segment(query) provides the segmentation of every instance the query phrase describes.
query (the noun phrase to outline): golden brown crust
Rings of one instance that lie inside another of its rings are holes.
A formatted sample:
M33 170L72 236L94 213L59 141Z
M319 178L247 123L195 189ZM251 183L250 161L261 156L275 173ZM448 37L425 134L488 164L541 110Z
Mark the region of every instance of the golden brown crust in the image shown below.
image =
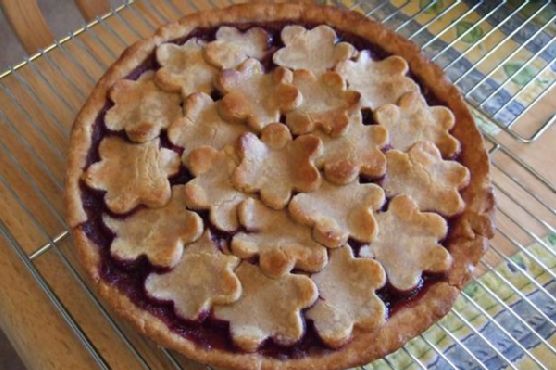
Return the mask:
M457 89L445 79L440 68L429 62L420 52L417 46L398 36L393 32L359 14L346 12L333 8L306 4L284 3L280 4L259 3L233 6L221 11L202 12L184 17L179 21L161 28L153 37L136 43L129 47L98 83L75 121L72 133L66 184L66 195L68 218L83 265L98 287L101 295L122 315L134 323L138 330L166 346L173 348L198 361L228 368L255 369L334 369L363 364L386 355L426 329L449 311L461 288L471 278L472 268L485 251L487 238L492 237L494 200L490 186L488 157L480 134L467 107ZM462 193L467 208L454 224L447 245L454 259L454 266L448 273L449 283L435 283L414 303L397 311L377 333L356 333L352 341L340 349L321 356L286 361L265 357L258 354L235 354L215 349L208 350L170 331L162 321L136 306L116 288L100 279L98 268L99 258L97 246L87 238L80 225L87 219L81 199L79 184L86 163L94 123L98 113L105 104L108 91L115 81L126 76L152 52L159 43L185 36L195 27L216 26L225 22L246 23L255 21L284 21L326 24L362 37L378 45L389 53L399 55L407 60L413 73L437 96L442 97L457 119L452 133L462 144L460 160L471 171L471 181Z

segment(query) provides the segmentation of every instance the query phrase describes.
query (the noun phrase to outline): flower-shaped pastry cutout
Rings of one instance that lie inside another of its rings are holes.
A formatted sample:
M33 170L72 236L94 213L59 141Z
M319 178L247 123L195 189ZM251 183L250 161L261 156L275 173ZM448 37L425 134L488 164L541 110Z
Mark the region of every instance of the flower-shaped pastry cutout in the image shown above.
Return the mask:
M233 176L233 181L237 188L248 193L260 191L262 201L273 208L280 209L286 206L291 196L292 191L309 192L317 189L321 181L320 173L313 163L313 158L319 155L322 148L320 139L312 135L303 135L293 140L288 128L281 124L271 124L262 131L260 139L252 133L246 133L241 136L238 143L238 151L241 161Z
M396 288L403 291L410 290L419 283L423 271L438 272L444 272L450 267L452 259L447 249L437 242L445 238L448 229L447 222L440 216L434 213L421 212L411 198L405 195L399 195L392 199L386 212L375 215L378 225L378 232L373 242L361 248L360 255L366 257L374 257L384 267L389 282Z
M336 70L342 77L346 79L349 89L361 92L361 107L375 109L385 104L391 104L397 102L402 94L409 91L419 91L418 85L410 78L406 76L409 69L407 62L402 58L398 56L390 56L380 61L373 61L368 51L362 51L356 61L348 60L337 65Z
M291 84L293 77L292 72L282 67L277 67L270 74L265 74L262 65L258 60L250 58L236 69L225 69L216 80L216 85L224 94L219 111L225 119L236 121L246 121L249 126L256 130L260 130L269 124L279 122L281 113L289 111L297 106L301 100L299 91Z
M309 30L300 26L285 26L280 34L285 47L277 51L273 56L274 63L292 69L307 69L318 75L335 66L339 62L347 60L357 53L354 47L350 44L346 42L337 42L337 38L334 29L328 26L322 25Z
M311 230L305 226L296 223L283 211L277 211L267 207L257 200L250 198L240 204L238 211L240 222L248 232L237 233L234 237L231 244L231 251L240 258L248 258L259 255L261 268L268 276L280 276L295 268L313 272L321 270L327 262L326 248L314 241L311 236Z
M307 318L313 320L315 328L319 335L326 344L333 347L339 347L348 341L352 333L354 326L365 331L372 331L384 323L386 319L386 306L374 292L385 285L386 279L385 272L379 263L372 259L366 258L354 258L350 246L344 246L338 249L331 251L329 263L322 271L312 275L311 279L316 283L320 296L316 303L307 313Z
M103 139L99 146L100 160L88 167L84 174L84 179L87 185L94 189L106 191L104 199L110 210L116 213L126 213L141 204L151 207L162 207L171 199L171 188L168 177L178 172L180 164L179 156L174 152L165 148L160 148L159 139L140 144L133 144L114 136L110 136Z
M346 243L349 237L361 242L371 242L376 234L376 224L373 213L381 207L385 201L384 190L375 184L361 184L356 180L344 186L340 186L324 181L317 191L309 193L301 193L294 196L289 205L289 212L295 220L303 224L313 227L313 236L315 240L331 248L338 247Z
M168 127L182 112L180 95L163 91L158 88L154 82L153 72L146 72L137 81L124 79L117 81L110 90L110 98L114 104L107 112L105 118L106 127L112 130L125 130L129 139L135 142L146 142L159 136L161 129Z
M242 285L243 293L236 303L214 307L214 315L217 319L230 321L230 331L233 342L245 351L254 352L264 340L271 337L277 343L281 345L292 345L300 339L304 331L303 321L300 314L300 310L310 306L317 298L317 289L314 283L307 276L288 273L276 279L268 277L256 266L244 260L237 269L236 273Z
M168 91L179 92L185 97L195 92L200 92L211 93L212 87L213 79L219 70L205 61L203 54L204 54L205 42L194 38L187 41L182 45L178 45L171 43L164 43L157 47L156 54L157 59L161 67L156 73L156 80L159 86Z
M455 122L455 118L451 111L446 107L442 106L428 106L424 99L417 93L410 92L403 95L399 100L398 105L392 104L385 105L377 109L374 113L374 118L377 123L387 128L390 138L390 143L393 148L405 152L415 143L419 141L430 141L436 144L445 158L450 158L460 152L460 143L448 131L453 128Z
M188 320L198 320L203 313L208 311L217 304L229 304L238 300L242 291L241 284L234 271L241 260L233 256L223 254L211 239L211 234L208 229L197 242L188 246L179 262L171 271L163 273L150 273L145 282L145 287L148 294L156 299L173 301L175 312L181 317Z
M359 108L360 93L353 91L346 91L346 86L344 81L337 73L330 71L325 73L318 77L307 70L298 70L294 72L294 79L293 84L301 91L302 100L301 104L295 109L286 115L286 123L294 134L301 134L308 133L318 128L333 136L337 136L345 130L348 124L348 117L350 113Z
M409 195L416 203L421 210L434 211L448 217L454 216L464 210L465 204L459 192L464 187L469 183L470 177L469 170L456 161L443 160L437 147L431 142L418 142L411 147L408 153L404 153L397 150L392 150L387 153L387 172L382 185L386 193L390 197L400 194Z
M113 218L107 215L102 216L104 223L115 235L110 249L113 256L126 260L135 259L142 255L146 255L150 262L157 266L172 267L178 262L182 255L184 245L193 242L199 238L203 229L203 224L201 219L197 214L186 209L184 185L180 185L172 187L172 197L169 203L162 207L154 208L142 208L127 218Z
M317 166L324 169L325 176L328 180L338 184L343 184L351 182L360 175L370 178L378 178L384 175L386 171L386 161L384 153L380 150L388 143L388 132L383 127L376 125L363 125L361 114L357 113L350 116L349 123L345 132L341 135L337 137L331 137L321 132L317 132L314 134L322 139L323 143L323 154L316 159Z
M192 151L186 159L187 166L196 178L188 182L185 187L185 198L188 207L192 209L210 209L211 223L220 230L233 231L238 228L237 206L248 196L236 190L232 184L231 177L237 165L237 160L230 146L220 152L208 146L203 146Z
M214 102L210 96L204 93L193 93L186 99L185 106L185 116L181 117L175 121L168 130L168 137L171 142L184 148L183 156L186 157L191 151L200 146L209 145L217 149L221 149L228 144L234 143L241 134L247 130L245 126L240 124L230 123L222 119L218 112L218 102Z
M205 51L205 56L208 62L216 66L223 68L232 68L237 66L245 61L249 58L261 59L269 48L270 35L263 29L259 27L253 27L243 32L234 27L220 27L216 33L215 37L216 39L208 44Z

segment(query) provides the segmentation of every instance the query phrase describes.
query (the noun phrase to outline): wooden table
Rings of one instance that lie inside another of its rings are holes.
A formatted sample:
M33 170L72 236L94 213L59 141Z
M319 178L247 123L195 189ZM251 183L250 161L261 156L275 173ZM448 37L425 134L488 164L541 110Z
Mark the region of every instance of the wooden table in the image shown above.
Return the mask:
M7 334L26 365L31 369L84 369L97 368L86 348L73 332L14 251L14 247L20 247L23 254L30 255L64 231L62 190L68 134L74 116L96 80L126 45L138 38L151 35L153 26L167 21L163 18L175 19L179 13L165 1L155 1L157 11L143 3L122 10L118 15L109 17L91 31L83 32L64 44L0 80L0 284L0 326ZM71 239L66 237L44 253L33 259L32 265L56 295L55 303L63 306L107 364L113 369L138 369L145 363L154 368L173 368L172 359L157 346L102 310L87 288L75 275L82 274L74 258ZM553 191L518 165L514 156L533 168L551 184L556 184L556 171L552 168L556 157L556 127L552 128L533 144L518 144L502 131L495 139L503 145L492 157L495 163L520 180L514 181L494 168L495 183L517 199L512 200L501 194L500 207L518 220L519 224L537 236L547 232L524 209L554 225L555 216L542 207L518 186L523 184L545 200L550 207L556 207L556 197ZM535 126L556 112L556 92L552 92L523 118L527 125ZM500 217L498 225L518 243L527 244L533 238L505 217ZM209 7L209 2L198 0L189 2L175 2L181 14ZM493 243L504 254L513 254L518 246L498 234ZM184 363L186 368L200 367L176 355L177 361ZM494 264L501 258L493 254L488 256L489 263ZM525 208L516 207L516 201L523 201ZM228 2L213 0L214 5L222 5ZM506 147L511 156L503 154Z

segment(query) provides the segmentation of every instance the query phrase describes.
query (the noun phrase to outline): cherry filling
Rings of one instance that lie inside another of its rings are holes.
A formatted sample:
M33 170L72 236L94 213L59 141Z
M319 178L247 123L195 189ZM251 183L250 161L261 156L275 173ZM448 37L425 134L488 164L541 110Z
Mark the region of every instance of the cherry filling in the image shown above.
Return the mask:
M88 219L81 225L88 238L97 245L100 257L99 268L100 275L103 280L115 286L140 308L147 311L164 322L174 332L206 348L216 348L232 352L242 351L234 345L230 336L229 322L214 319L209 311L196 321L186 320L176 315L173 303L152 298L146 293L144 281L151 272L164 272L161 268L153 265L143 256L134 261L123 261L111 256L110 247L115 235L103 224L102 215L106 213L114 217L126 218L136 210L133 210L124 215L114 215L106 206L103 199L104 192L91 189L81 182L81 197ZM305 332L299 342L291 346L280 346L271 339L265 340L258 350L260 354L275 358L299 358L334 351L324 344L316 332L310 320L305 320ZM390 317L399 309L414 304L433 284L446 280L446 275L440 274L424 273L420 284L408 292L400 291L388 284L376 292L387 305ZM114 104L108 100L95 120L91 137L91 146L87 154L86 167L100 160L98 149L100 141L107 136L116 135L127 140L124 131L113 131L106 128L104 118L106 113ZM258 26L264 28L270 34L269 41L271 48L261 62L267 71L273 69L272 54L283 45L280 39L280 32L286 24L282 22L258 24L227 24L242 29ZM359 50L369 50L373 58L377 60L384 59L388 54L367 40L346 32L337 31L339 39L349 42ZM230 242L234 234L222 232L211 226L207 212L200 212L201 217L211 230L216 243L222 249ZM134 69L126 78L137 80L144 72L160 68L153 53L147 60ZM194 37L209 41L214 39L217 28L199 28L193 31L186 37L172 41L181 44ZM170 178L171 185L184 184L193 177L183 165L177 174ZM428 103L437 105L443 102L426 89L416 76L412 75L413 79L418 82ZM161 145L181 155L184 149L174 145L168 140L165 130L161 135ZM360 243L350 240L355 256L359 255ZM363 112L366 124L373 124L371 112ZM218 99L222 96L215 92L213 98ZM302 24L309 28L316 25Z

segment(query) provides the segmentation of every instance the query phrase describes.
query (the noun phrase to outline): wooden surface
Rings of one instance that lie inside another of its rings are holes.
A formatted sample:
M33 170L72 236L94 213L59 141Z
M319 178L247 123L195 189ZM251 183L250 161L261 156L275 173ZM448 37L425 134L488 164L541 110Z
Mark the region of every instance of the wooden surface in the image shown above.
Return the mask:
M0 2L3 11L14 31L17 35L26 51L31 54L40 49L44 48L53 43L54 39L50 30L35 0L27 0L23 1L17 0L3 0Z
M168 21L141 2L134 10L124 9L119 17L110 17L105 25L97 26L35 61L32 66L27 66L0 80L0 226L7 231L0 239L0 256L2 263L0 270L0 324L13 342L16 349L30 369L95 369L92 359L13 252L9 244L14 241L29 255L64 230L62 191L68 135L73 118L96 80L127 44L138 38L151 35L154 26ZM86 288L74 274L81 274L73 256L71 240L67 238L33 261L38 270L109 366L115 369L138 369L142 361L157 369L171 368L171 362L158 347L129 328L125 323L104 314ZM547 229L532 216L536 216L556 225L555 216L524 191L518 183L530 188L551 207L556 207L556 195L516 163L515 159L500 150L493 153L492 162L519 180L515 181L494 167L493 176L499 192L500 209L517 219L517 224L499 212L499 227L510 239L499 233L492 243L496 250L507 255L513 254L520 243L527 244L537 235L544 235ZM556 126L534 144L517 144L503 132L496 138L552 183L556 183L556 171L550 166L556 156ZM161 14L170 19L174 19L185 13L211 6L206 2L198 0L190 2L175 2L179 11L162 1L153 1ZM556 97L554 91L525 117L525 125L538 126L540 120L554 112ZM501 258L490 251L485 263L495 265ZM194 365L178 357L189 369ZM143 360L137 358L130 346L135 348ZM220 5L228 2L212 0L213 4ZM507 198L501 191L509 193L514 199ZM115 30L118 36L109 31L109 27ZM516 206L516 200L524 206Z

